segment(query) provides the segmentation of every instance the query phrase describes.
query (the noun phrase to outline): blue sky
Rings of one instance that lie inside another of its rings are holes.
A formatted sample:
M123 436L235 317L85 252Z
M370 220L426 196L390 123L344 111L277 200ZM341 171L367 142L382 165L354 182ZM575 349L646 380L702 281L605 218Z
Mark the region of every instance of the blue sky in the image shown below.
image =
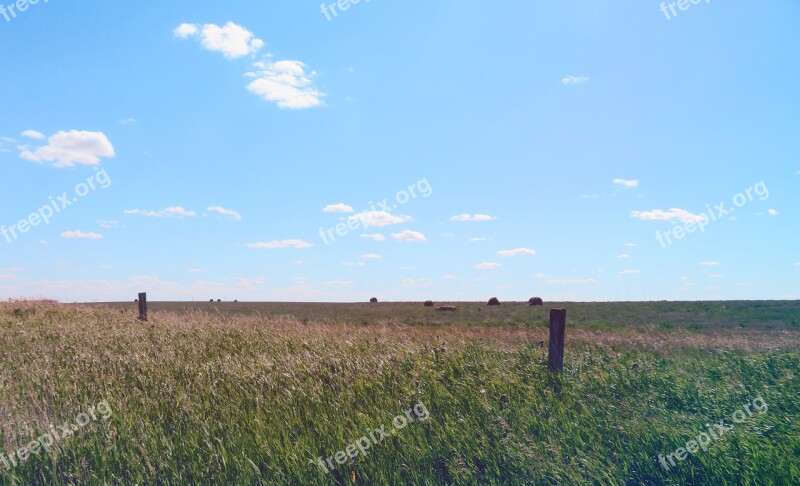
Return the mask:
M800 5L791 1L677 3L652 1L420 2L362 1L336 13L307 1L68 2L52 0L9 10L10 0L2 0L8 19L0 15L3 91L0 97L0 164L3 184L0 223L0 298L46 297L69 301L131 300L142 290L155 300L363 301L374 295L382 300L526 300L535 294L549 300L800 299L799 207L800 203L800 30Z

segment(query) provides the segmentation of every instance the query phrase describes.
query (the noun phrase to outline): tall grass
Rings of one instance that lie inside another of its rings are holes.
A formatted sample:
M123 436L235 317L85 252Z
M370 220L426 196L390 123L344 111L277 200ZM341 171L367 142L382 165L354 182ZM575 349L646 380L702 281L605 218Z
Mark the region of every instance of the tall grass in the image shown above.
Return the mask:
M627 345L624 334L597 332L568 336L565 372L557 377L547 372L543 328L408 326L386 323L363 326L298 320L290 316L235 316L194 312L155 312L148 323L137 322L129 310L15 304L0 306L0 419L0 452L10 452L105 398L115 412L110 420L90 425L51 454L37 456L9 472L0 472L0 484L684 484L788 484L800 477L800 352L776 345L738 349L722 338L718 347L706 337L693 344L694 335L662 330L659 336L635 335ZM420 402L430 411L430 420L413 423L329 475L308 461L331 455ZM732 414L760 394L770 407L668 472L662 469L656 455L670 453L713 423ZM776 332L776 344L785 347L786 335Z

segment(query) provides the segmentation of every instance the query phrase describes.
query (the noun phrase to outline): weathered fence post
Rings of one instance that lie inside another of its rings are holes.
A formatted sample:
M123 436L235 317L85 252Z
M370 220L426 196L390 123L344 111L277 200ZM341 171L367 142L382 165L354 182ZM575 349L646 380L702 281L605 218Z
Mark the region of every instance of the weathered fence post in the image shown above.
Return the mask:
M139 320L143 321L147 321L147 298L146 293L139 293L138 296Z
M548 367L550 371L559 372L563 370L564 347L565 341L566 309L551 309L550 314L549 356L548 361Z

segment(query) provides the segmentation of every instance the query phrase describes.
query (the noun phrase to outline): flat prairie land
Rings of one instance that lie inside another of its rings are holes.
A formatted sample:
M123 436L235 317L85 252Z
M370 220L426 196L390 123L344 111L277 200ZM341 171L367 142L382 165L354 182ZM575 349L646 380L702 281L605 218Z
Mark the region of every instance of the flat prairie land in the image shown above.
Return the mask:
M0 484L422 484L796 484L800 475L800 302L740 302L547 303L542 308L514 302L495 307L473 302L435 304L458 306L456 313L440 313L419 303L340 304L151 302L148 322L137 321L136 303L67 305L44 302L7 302L0 305ZM567 308L565 370L557 375L546 370L549 308Z

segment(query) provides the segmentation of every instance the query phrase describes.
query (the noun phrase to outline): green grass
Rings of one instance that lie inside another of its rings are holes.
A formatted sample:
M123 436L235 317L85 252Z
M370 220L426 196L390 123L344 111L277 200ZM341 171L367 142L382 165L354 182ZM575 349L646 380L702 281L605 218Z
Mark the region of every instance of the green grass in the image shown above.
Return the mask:
M0 473L0 484L281 484L788 484L800 477L800 333L777 325L789 304L755 303L771 317L752 330L718 330L718 313L733 315L739 323L755 313L742 304L709 304L704 319L687 322L713 328L692 332L678 316L696 314L689 304L679 304L659 320L662 304L622 305L588 319L590 305L570 304L565 373L556 376L546 371L546 330L542 326L544 310L518 305L489 310L471 302L469 315L495 313L464 326L408 304L387 304L336 309L324 317L314 305L273 304L274 313L253 303L209 313L180 308L186 304L156 304L149 323L135 321L132 304L115 308L18 304L0 306L0 415L3 419L0 452L9 452L41 435L49 422L60 423L104 399L112 406L113 417L83 429L57 453L36 457L9 473ZM420 402L426 405L431 419L414 423L327 476L308 460L329 456ZM668 472L659 466L656 455L670 453L720 419L724 419L760 394L769 407ZM663 329L664 322L675 322L676 329Z

